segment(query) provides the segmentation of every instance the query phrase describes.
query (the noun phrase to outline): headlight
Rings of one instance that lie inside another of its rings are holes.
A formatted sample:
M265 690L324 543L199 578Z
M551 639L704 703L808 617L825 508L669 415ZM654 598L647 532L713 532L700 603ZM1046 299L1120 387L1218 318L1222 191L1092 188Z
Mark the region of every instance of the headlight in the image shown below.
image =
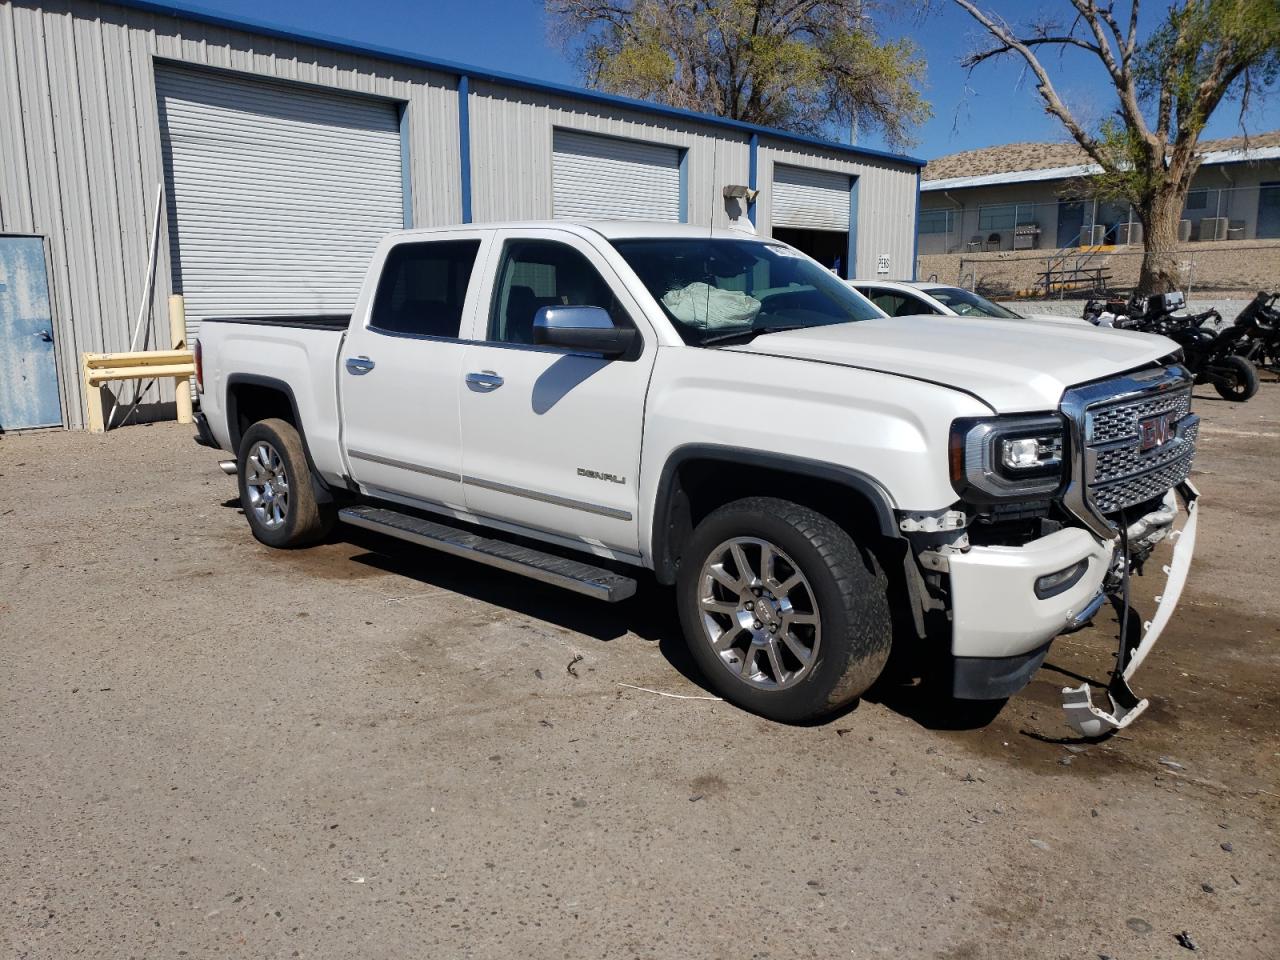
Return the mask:
M953 488L966 499L975 502L998 500L1043 498L1057 493L1066 478L1065 425L1059 414L958 420L953 423L950 445L950 469Z

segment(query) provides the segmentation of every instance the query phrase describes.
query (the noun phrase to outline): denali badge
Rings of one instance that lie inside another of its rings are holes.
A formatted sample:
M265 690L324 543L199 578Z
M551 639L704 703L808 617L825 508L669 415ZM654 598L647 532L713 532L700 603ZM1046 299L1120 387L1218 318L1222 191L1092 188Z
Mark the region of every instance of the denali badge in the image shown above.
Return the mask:
M1139 423L1140 451L1145 452L1162 446L1176 436L1176 427L1178 419L1176 412L1169 412L1140 420Z
M580 476L588 478L607 481L619 484L626 484L625 477L620 477L616 475L597 471L579 467L576 472Z

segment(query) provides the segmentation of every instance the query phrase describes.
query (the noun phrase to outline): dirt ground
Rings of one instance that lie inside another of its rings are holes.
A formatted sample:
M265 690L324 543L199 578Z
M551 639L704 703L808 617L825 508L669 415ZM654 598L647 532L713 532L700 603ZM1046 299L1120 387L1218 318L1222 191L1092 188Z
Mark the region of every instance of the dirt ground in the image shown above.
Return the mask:
M1113 647L1109 624L1059 640L1033 683L984 728L954 730L910 689L891 690L820 727L781 727L709 699L672 699L636 688L705 698L682 648L668 592L653 585L614 608L357 531L306 552L272 552L253 541L215 456L174 423L124 429L105 436L58 432L0 437L0 953L14 957L619 958L1140 958L1188 956L1175 937L1185 931L1207 958L1275 958L1280 952L1280 775L1280 384L1270 381L1250 404L1232 406L1200 387L1196 407L1205 419L1196 479L1204 494L1199 548L1179 615L1134 684L1153 706L1131 729L1099 744L1071 740L1056 694L1077 675L1103 680ZM1154 564L1135 592L1146 610L1164 580Z

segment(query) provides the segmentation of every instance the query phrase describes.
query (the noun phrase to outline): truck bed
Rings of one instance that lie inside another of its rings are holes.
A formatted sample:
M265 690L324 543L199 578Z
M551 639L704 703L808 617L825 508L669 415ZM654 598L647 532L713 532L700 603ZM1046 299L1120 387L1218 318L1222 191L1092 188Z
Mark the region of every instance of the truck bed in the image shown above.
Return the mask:
M227 395L231 389L262 388L286 393L304 430L308 451L316 469L325 480L340 484L345 471L338 442L337 363L350 314L319 314L310 315L208 318L201 321L198 338L203 352L204 386L200 404L215 440L222 448L235 453L234 426L228 422Z

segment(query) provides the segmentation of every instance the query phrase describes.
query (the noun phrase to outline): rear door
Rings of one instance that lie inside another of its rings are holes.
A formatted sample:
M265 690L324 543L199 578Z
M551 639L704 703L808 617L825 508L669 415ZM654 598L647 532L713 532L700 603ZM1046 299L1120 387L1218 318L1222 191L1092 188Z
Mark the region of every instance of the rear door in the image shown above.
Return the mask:
M637 486L645 395L656 353L655 340L636 303L611 267L588 242L568 232L548 228L501 231L495 238L486 291L476 319L479 341L466 347L461 398L463 469L467 506L473 513L632 555L638 553ZM535 345L532 330L538 308L555 305L597 306L607 310L616 324L636 326L642 336L639 348L626 358L608 359L596 354Z
M343 442L352 477L372 495L463 509L458 400L466 347L460 336L478 303L477 292L489 244L486 230L458 230L402 239L389 248L369 304L361 303L342 347L337 374L343 420Z

